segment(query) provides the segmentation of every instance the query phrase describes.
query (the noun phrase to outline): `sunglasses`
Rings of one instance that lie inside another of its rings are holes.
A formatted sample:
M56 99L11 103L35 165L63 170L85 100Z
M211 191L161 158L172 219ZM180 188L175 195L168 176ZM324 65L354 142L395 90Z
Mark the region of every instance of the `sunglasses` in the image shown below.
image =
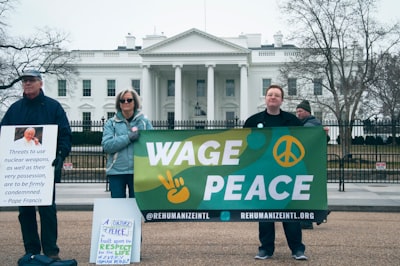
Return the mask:
M130 103L134 100L131 98L127 98L129 99L120 99L119 102L122 103Z
M35 78L23 78L22 81L22 83L32 82L32 83L37 81L39 79Z

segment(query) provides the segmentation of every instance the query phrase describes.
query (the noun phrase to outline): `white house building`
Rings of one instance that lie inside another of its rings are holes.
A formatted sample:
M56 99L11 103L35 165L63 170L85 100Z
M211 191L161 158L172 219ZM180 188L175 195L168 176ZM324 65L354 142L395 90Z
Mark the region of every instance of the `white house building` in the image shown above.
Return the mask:
M265 88L272 84L283 85L285 92L284 109L293 112L300 100L292 97L288 91L296 91L296 77L285 81L279 80L279 70L283 63L288 61L298 50L295 46L282 44L282 35L278 32L274 37L274 44L266 45L261 43L261 34L244 34L234 38L221 38L197 29L191 29L168 39L165 35L151 35L144 38L142 46L136 46L136 38L130 34L126 38L126 46L113 50L74 50L69 53L76 58L75 66L79 75L66 81L53 76L45 76L45 91L47 95L56 99L62 104L70 120L98 120L111 117L115 111L115 95L122 89L133 87L139 92L142 100L142 110L150 120L222 120L245 119L252 114L265 109L264 99ZM313 105L313 111L317 117L323 117L322 111Z

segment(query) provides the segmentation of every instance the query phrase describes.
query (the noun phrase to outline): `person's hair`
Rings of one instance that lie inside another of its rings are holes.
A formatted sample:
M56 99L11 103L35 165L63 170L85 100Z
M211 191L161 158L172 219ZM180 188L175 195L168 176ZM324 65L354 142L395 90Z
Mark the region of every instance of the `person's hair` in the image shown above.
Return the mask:
M134 105L134 111L135 113L137 109L140 109L140 98L136 91L134 89L128 88L130 89L125 89L121 91L117 94L116 99L115 106L117 111L121 111L120 102L119 102L122 97L127 93L131 93L133 99Z
M34 131L36 134L36 132L35 128L31 127L27 127L29 128L26 128L24 132L30 131Z
M282 88L283 87L278 86L280 85L273 85L275 84L271 85L266 89L265 95L267 95L268 91L271 89L278 89L281 91L282 101L284 97L284 92Z

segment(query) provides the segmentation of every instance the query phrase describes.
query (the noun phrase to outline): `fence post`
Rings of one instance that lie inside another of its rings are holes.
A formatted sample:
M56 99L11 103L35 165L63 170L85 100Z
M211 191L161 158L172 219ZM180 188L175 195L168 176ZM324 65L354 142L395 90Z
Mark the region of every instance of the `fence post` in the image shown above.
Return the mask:
M339 190L340 192L344 192L344 165L344 161L346 157L347 156L343 156L343 157L339 159L339 166L340 170L339 168L340 173L339 180Z
M106 192L107 192L111 191L109 189L109 180L106 174ZM105 118L106 117L102 116L101 119L102 127L104 131ZM104 149L102 149L102 159L104 163L104 160L107 160L107 158L104 153Z
M378 118L379 117L375 116L375 162L378 162Z

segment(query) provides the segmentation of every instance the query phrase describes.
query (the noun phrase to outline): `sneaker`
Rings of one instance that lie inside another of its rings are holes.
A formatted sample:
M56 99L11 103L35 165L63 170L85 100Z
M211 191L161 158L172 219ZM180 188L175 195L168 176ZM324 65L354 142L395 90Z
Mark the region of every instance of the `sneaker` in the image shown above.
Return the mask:
M292 253L292 258L296 259L297 260L305 260L309 259L305 256L304 252L300 251L295 252L293 255Z
M268 255L266 251L267 250L260 249L258 253L254 258L254 259L263 260L267 259L272 257L272 255Z

